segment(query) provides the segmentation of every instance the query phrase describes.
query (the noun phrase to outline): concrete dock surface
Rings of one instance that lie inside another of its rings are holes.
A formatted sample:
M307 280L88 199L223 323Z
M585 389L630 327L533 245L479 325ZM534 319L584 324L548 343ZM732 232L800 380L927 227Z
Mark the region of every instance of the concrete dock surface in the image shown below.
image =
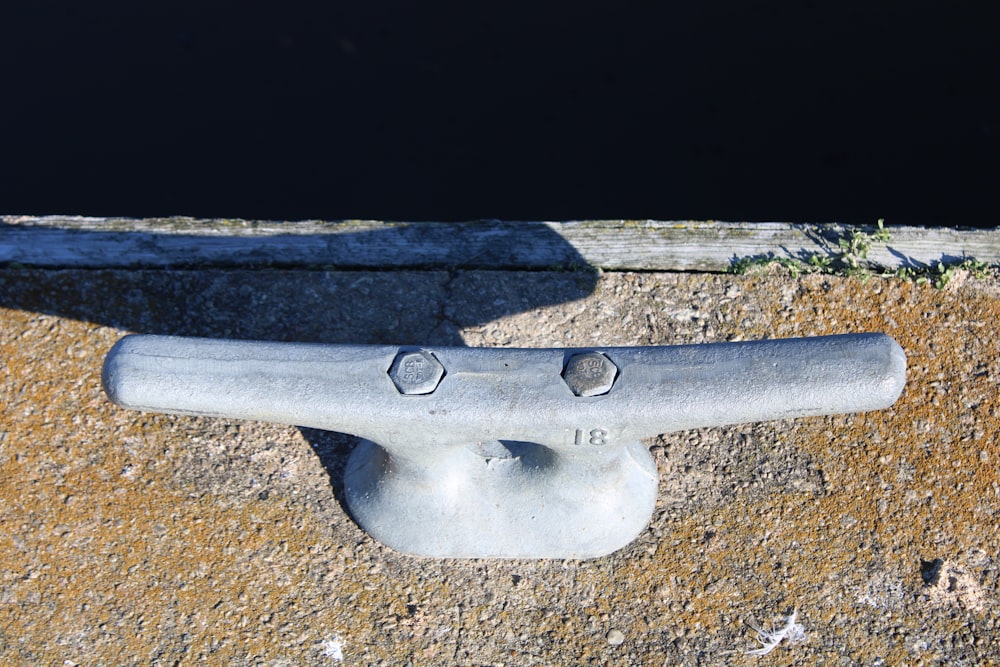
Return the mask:
M10 266L0 272L0 662L13 665L986 665L1000 662L997 616L1000 579L1000 406L997 323L1000 318L1000 278L957 275L945 289L894 278L786 274L780 267L745 276L705 273L554 271L100 270L43 270ZM908 356L907 384L899 401L888 410L669 433L648 441L660 473L659 497L651 523L630 546L596 560L434 560L400 555L377 543L352 522L343 505L342 472L354 440L348 436L279 425L140 413L118 409L103 395L100 376L104 354L127 332L310 342L536 347L679 344L882 331L899 341ZM755 628L792 629L765 657L747 654L762 645Z

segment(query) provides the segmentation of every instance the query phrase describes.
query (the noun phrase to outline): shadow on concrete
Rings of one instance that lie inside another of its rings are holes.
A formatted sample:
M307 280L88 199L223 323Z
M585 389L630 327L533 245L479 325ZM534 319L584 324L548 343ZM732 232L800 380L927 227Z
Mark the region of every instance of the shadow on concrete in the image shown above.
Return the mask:
M135 333L334 344L403 344L441 346L463 346L460 330L516 313L584 298L595 290L596 272L589 270L546 272L542 282L540 272L492 271L465 271L452 268L396 271L386 270L190 268L148 269L41 269L8 267L0 270L0 307L24 310L91 322ZM303 427L301 431L313 447L330 476L335 496L343 502L342 468L354 438ZM582 267L586 263L568 244L564 251ZM341 240L358 246L377 240L361 237ZM545 242L566 244L554 232ZM331 239L317 236L315 243L329 243ZM389 266L401 258L386 257Z

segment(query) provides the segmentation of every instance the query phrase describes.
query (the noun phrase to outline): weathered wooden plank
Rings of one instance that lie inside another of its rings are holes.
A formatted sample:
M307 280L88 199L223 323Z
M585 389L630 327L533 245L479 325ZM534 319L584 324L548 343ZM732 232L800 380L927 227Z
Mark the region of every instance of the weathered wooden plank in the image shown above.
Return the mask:
M174 218L155 219L0 216L0 263L50 267L286 266L331 266L341 268L411 268L424 267L514 269L541 269L591 266L607 270L723 271L737 258L757 256L800 257L813 253L836 254L838 240L850 231L846 226L779 223L632 221L515 222L485 221L453 223L432 222L322 221L281 222ZM884 266L895 267L971 257L993 264L1000 263L1000 229L963 230L948 228L892 227L888 245L875 244L868 258Z

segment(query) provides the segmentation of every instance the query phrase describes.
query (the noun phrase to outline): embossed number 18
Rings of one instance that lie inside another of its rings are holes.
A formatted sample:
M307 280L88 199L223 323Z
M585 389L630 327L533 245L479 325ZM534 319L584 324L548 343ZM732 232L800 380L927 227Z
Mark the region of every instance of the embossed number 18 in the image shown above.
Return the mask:
M575 436L575 445L581 445L588 444L596 446L602 446L607 444L608 438L608 431L601 428L594 428L587 432L583 429L577 429Z

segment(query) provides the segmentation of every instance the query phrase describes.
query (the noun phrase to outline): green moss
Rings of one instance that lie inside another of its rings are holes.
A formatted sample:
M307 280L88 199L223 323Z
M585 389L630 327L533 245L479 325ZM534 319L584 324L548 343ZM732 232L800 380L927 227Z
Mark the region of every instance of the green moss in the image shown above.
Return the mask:
M962 270L977 278L985 278L991 265L972 257L952 262L940 261L932 265L903 267L894 270L869 260L868 255L872 248L889 242L892 238L889 230L885 228L883 219L879 219L872 232L852 227L835 239L836 249L829 252L815 252L798 257L777 257L773 253L733 259L728 272L744 275L780 267L794 277L804 274L821 274L856 277L864 281L874 276L883 277L893 277L921 284L931 284L938 289L942 289Z

